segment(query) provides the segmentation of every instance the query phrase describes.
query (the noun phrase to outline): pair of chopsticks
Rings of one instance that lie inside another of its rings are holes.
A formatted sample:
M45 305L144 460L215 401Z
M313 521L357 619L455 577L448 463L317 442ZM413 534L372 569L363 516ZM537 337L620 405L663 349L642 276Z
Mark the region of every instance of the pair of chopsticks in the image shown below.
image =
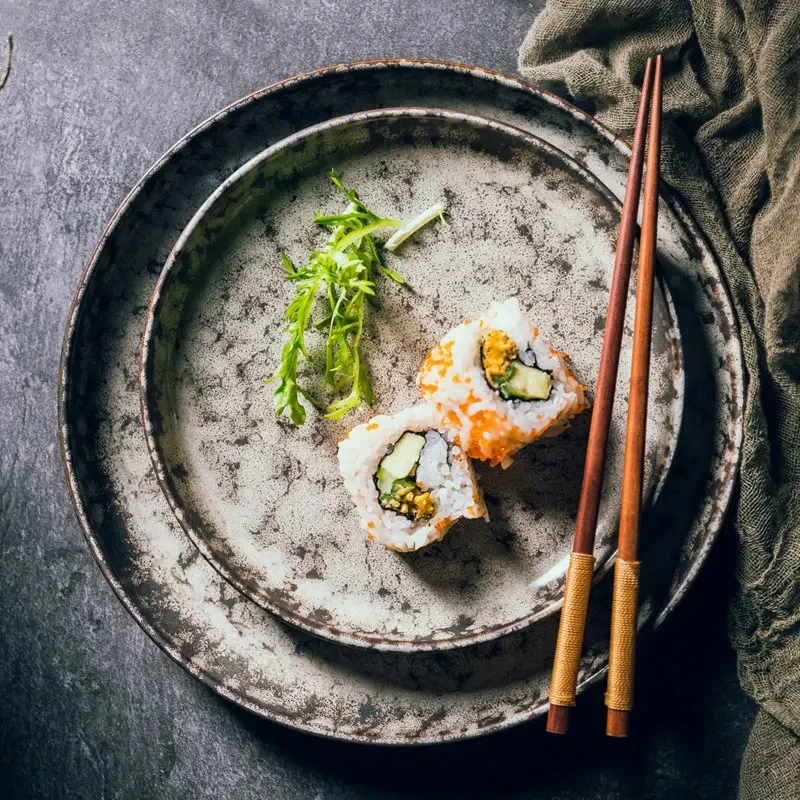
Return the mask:
M607 690L604 701L607 707L606 734L621 737L628 735L629 715L633 707L633 678L638 606L638 539L644 460L657 223L662 91L662 56L648 59L645 70L624 200L589 437L573 545L568 569L549 695L548 732L566 734L571 706L575 705L576 687L594 565L593 553L611 414L613 406L637 221L646 139L647 157L639 256L631 374L622 485L618 555L615 566Z

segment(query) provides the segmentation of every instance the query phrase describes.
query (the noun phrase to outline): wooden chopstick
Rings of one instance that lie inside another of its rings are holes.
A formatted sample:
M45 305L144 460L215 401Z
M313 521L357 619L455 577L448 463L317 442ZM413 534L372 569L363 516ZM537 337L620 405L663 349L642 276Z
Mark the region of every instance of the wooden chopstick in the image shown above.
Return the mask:
M547 731L564 735L568 730L570 708L575 705L575 696L594 561L593 552L608 435L613 405L637 221L647 125L654 70L653 58L647 60L642 87L642 94L636 122L627 184L624 198L603 343L596 387L571 558L567 575L550 687L550 707L547 723Z
M654 270L657 230L662 91L662 58L659 54L655 62L653 94L651 104L641 233L639 251L634 332L621 499L618 557L615 566L614 587L612 605L608 684L605 700L607 711L606 734L616 737L628 736L629 717L633 704L633 685L638 606L639 566L637 559L645 448L654 282Z

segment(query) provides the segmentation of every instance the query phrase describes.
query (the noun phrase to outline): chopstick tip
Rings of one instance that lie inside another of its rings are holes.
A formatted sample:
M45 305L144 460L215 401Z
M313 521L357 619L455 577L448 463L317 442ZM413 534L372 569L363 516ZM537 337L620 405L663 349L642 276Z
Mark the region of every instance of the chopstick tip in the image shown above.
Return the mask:
M548 715L546 728L547 732L559 735L564 735L568 733L570 714L570 707L562 706L551 704Z
M614 738L627 738L629 735L629 712L626 711L607 708L606 733L607 735Z

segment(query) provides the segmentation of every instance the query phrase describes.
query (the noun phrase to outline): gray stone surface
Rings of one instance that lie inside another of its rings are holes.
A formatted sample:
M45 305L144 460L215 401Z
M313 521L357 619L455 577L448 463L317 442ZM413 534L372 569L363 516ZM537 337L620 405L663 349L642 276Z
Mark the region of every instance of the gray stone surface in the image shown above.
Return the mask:
M55 375L64 320L82 265L115 206L153 160L180 135L225 104L276 79L333 62L369 57L411 55L462 60L514 72L517 46L541 1L508 0L365 2L322 0L171 1L0 0L0 31L14 30L16 45L12 74L0 97L0 654L0 796L17 798L325 798L726 798L735 796L739 762L755 707L740 691L725 633L725 602L732 578L731 536L728 532L678 614L640 654L639 728L634 741L604 740L601 692L587 694L575 719L575 735L566 741L545 736L540 722L484 740L414 751L347 745L309 738L264 722L221 700L171 663L131 620L93 564L67 498L56 444Z

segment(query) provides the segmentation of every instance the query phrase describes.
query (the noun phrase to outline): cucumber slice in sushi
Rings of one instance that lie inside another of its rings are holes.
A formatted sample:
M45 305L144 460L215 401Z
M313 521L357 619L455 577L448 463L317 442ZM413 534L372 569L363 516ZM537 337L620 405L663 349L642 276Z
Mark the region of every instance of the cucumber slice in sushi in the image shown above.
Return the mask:
M387 448L388 452L381 462L378 472L395 480L406 477L414 473L419 460L420 454L425 444L425 436L415 433L405 432L394 445Z
M512 365L510 377L498 387L501 394L507 398L528 401L549 399L552 388L552 380L549 373L536 367L531 367L515 361Z

